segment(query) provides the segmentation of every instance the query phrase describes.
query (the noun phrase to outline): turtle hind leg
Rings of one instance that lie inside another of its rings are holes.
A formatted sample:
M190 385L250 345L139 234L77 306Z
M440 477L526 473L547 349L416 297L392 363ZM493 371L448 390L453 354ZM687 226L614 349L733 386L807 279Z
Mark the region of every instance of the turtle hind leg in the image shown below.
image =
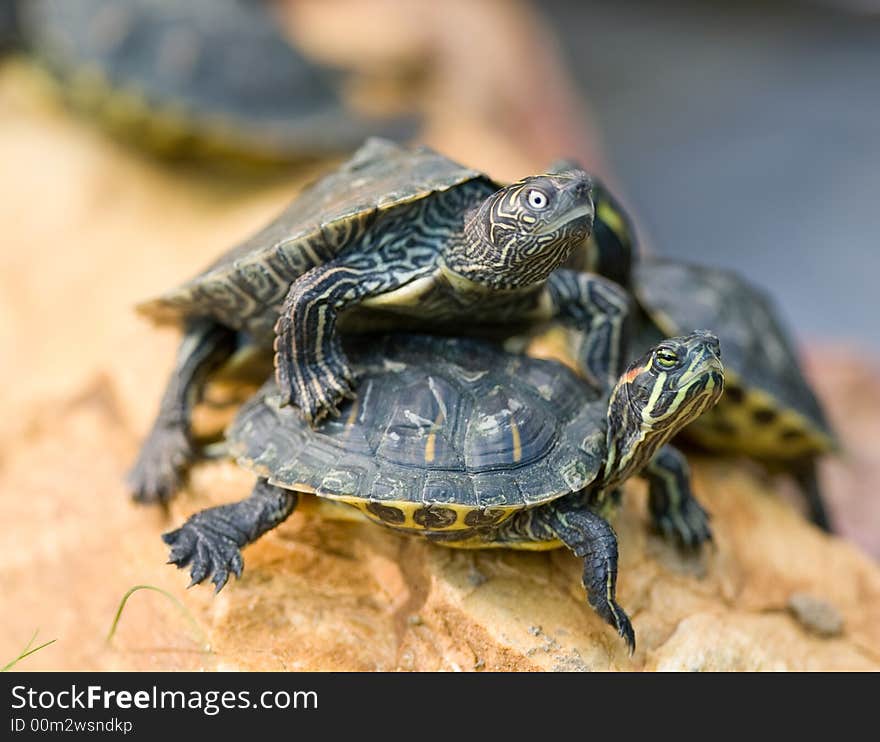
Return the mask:
M250 497L239 502L210 508L194 514L181 527L161 536L170 547L169 562L183 568L190 566L191 586L202 582L210 576L217 593L225 585L231 573L240 578L244 566L240 549L253 542L288 518L298 504L298 496L295 492L274 486L262 479L257 481Z
M822 530L829 533L833 532L831 522L820 487L815 458L806 458L799 461L791 468L791 472L805 498L807 503L810 521Z
M188 326L178 352L175 368L165 390L157 417L150 432L141 447L137 460L127 476L127 481L134 500L144 503L167 502L181 486L189 467L196 456L191 436L190 425L192 408L201 396L208 376L228 359L236 349L236 332L210 320L198 320Z
M618 567L618 547L616 534L608 522L580 502L580 498L562 498L571 502L555 503L532 512L543 520L547 528L577 556L584 559L583 583L586 590L588 601L598 615L614 628L627 644L631 655L635 650L635 634L629 617L616 601L616 583Z
M673 447L666 445L661 448L639 475L649 483L649 507L654 527L667 538L673 538L686 548L695 548L712 539L709 516L693 495L689 467L683 454Z

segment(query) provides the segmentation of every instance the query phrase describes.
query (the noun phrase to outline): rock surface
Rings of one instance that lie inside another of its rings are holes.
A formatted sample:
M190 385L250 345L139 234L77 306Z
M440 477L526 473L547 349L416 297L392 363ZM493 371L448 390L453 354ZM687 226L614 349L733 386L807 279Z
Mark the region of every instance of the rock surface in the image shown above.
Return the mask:
M648 532L643 488L631 485L615 522L621 545L619 600L633 618L639 647L633 657L584 601L578 560L566 553L462 552L436 547L362 523L332 522L307 508L245 552L246 574L215 597L209 587L186 590L187 576L168 566L160 535L197 509L246 496L252 478L229 462L202 463L168 513L129 504L122 481L156 406L177 338L137 320L131 305L190 274L273 215L310 173L255 185L162 166L111 143L34 89L32 77L19 65L0 66L0 221L4 226L0 280L0 388L6 390L0 429L0 664L15 656L35 630L56 643L21 662L21 669L591 670L880 669L880 567L854 544L824 535L807 525L770 480L740 461L697 460L696 490L714 516L716 547L689 558ZM836 513L845 531L876 551L880 394L877 370L841 352L814 354L813 370L849 453L824 467ZM493 139L500 176L513 177L539 166L514 140L499 139L476 123L467 135ZM173 603L153 591L133 594L111 645L103 641L120 599L127 589L140 584L162 587L180 599L200 627L200 637ZM434 144L462 157L453 145L435 138Z

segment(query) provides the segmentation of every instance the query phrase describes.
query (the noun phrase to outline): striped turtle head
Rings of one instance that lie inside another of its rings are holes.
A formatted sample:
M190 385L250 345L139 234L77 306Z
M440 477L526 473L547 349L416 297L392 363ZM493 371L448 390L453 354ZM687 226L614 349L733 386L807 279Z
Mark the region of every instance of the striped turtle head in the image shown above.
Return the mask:
M463 241L451 243L444 256L447 267L473 281L499 288L515 288L532 285L546 280L550 273L566 261L573 251L589 237L593 225L594 208L591 196L592 181L585 171L574 169L525 178L496 192L484 200L466 219Z
M723 390L723 370L720 358L720 345L716 336L706 331L697 331L687 336L667 339L656 346L632 364L620 380L614 393L623 397L634 415L646 430L661 432L673 427L677 430L690 422L716 403Z
M608 459L606 463L606 476L622 479L639 470L653 456L657 449L705 411L716 404L723 391L723 369L720 358L720 347L717 336L700 329L686 336L667 339L655 346L639 359L633 362L619 380L612 393L608 413Z

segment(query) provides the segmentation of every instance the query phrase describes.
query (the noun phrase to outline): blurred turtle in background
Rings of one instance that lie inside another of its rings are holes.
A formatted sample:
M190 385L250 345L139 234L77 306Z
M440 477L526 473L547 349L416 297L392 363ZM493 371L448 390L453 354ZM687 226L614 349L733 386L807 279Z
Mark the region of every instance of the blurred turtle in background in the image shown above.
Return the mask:
M733 272L638 253L634 230L622 207L604 186L595 182L593 192L595 206L594 229L583 250L574 253L568 267L594 272L611 279L631 292L637 306L630 357L637 356L664 337L675 336L694 327L707 327L717 334L724 350L725 393L717 405L683 431L681 436L710 452L741 454L761 462L774 471L785 471L795 478L806 499L811 520L827 532L831 525L817 478L816 458L838 449L837 438L802 371L795 343L770 295ZM565 171L577 164L567 160L558 162L551 170Z
M31 52L58 82L64 99L75 109L94 117L119 136L168 157L233 159L254 162L283 162L320 158L350 151L372 133L398 138L411 132L413 120L401 118L380 120L365 117L347 106L342 94L343 74L312 63L288 43L261 0L124 0L5 0L0 9L0 39L15 40Z
M15 0L0 0L0 52L16 46L20 43L20 31L18 19L18 12Z

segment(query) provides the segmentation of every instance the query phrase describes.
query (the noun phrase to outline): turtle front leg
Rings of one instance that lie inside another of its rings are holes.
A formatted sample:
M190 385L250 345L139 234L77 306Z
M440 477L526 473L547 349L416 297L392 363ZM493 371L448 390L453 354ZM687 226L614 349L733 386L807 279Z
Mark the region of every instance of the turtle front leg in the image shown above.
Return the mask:
M616 534L608 522L579 502L579 498L574 498L573 502L566 502L564 497L563 502L550 506L544 516L548 525L556 535L575 555L584 559L583 583L587 593L588 601L595 611L609 624L614 627L627 644L631 654L635 649L635 635L628 615L616 602L616 583L618 567L618 546Z
M612 389L623 369L628 338L628 324L630 301L624 290L612 282L594 275L560 268L548 278L548 287L553 306L554 315L566 324L580 330L582 339L576 355L579 366L593 384Z
M313 268L293 283L285 300L275 328L275 367L282 405L293 405L299 408L305 419L313 425L328 414L338 415L338 402L347 397L353 397L354 374L340 344L336 331L338 313L369 296L385 292L399 285L391 270L375 271L331 263Z
M664 445L638 475L649 483L649 508L655 528L667 538L675 538L683 547L694 548L712 539L708 514L693 495L689 466L683 454L670 445Z
M230 572L241 577L243 562L240 550L286 520L294 510L298 502L298 493L271 485L262 478L256 484L249 498L236 503L210 508L194 514L181 527L162 536L165 543L171 546L169 562L181 568L191 565L191 587L211 577L217 593L227 583Z
M542 542L558 540L584 561L583 582L589 603L601 618L611 625L626 642L631 654L635 648L635 635L629 617L616 601L616 583L618 567L618 552L617 537L610 524L588 506L586 496L570 495L547 505L520 512L501 525L492 540L517 544L527 541Z
M233 330L209 320L199 320L191 323L187 328L177 356L176 364L163 396L157 417L150 432L141 447L137 460L126 477L134 500L144 503L166 502L176 494L195 456L190 430L192 409L201 396L208 376L225 362L234 353L236 346L236 334Z

